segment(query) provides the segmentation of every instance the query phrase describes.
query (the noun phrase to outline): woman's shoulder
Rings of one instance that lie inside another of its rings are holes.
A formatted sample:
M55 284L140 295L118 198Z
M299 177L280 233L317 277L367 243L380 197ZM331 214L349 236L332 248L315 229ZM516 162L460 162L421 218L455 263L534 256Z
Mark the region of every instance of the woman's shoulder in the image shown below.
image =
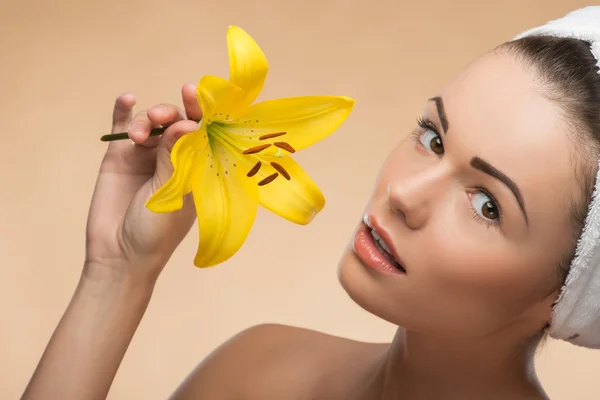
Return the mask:
M251 327L241 332L224 344L241 348L254 349L247 353L249 357L257 357L266 362L276 362L277 368L288 361L297 367L303 363L309 366L318 365L324 360L344 360L358 356L370 354L388 345L386 344L377 344L359 341L302 327L278 324L264 324Z
M276 324L261 324L244 330L231 338L216 349L198 365L173 395L172 399L215 398L226 400L230 398L259 398L277 393L279 399L297 398L300 391L322 390L318 387L328 384L323 382L323 377L329 376L350 360L364 355L366 357L383 346L365 343L305 328Z

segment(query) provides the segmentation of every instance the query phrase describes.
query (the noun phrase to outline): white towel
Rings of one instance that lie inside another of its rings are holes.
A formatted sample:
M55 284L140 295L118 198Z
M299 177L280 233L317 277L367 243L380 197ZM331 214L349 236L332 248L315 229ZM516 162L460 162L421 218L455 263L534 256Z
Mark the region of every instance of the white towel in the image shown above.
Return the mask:
M585 226L577 245L575 257L572 261L566 282L553 309L551 322L548 332L551 337L564 340L574 344L590 348L600 348L600 168L596 177L595 188L586 219ZM559 19L551 21L544 25L530 29L516 36L514 40L528 36L539 35L580 39L590 42L590 50L597 60L600 68L600 6L589 6L571 12Z

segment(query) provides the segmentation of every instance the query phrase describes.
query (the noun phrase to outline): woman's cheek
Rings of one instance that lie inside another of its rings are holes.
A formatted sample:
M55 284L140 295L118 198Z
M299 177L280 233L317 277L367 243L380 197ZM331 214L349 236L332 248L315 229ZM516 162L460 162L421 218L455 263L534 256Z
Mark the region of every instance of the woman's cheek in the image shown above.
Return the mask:
M507 243L499 231L495 228L486 226L483 222L475 220L469 207L467 194L455 193L451 198L447 198L442 206L432 214L427 231L428 249L422 249L423 254L428 254L432 278L438 281L439 285L461 288L475 287L484 290L514 284L514 274L506 266L506 262L513 262L510 250L506 248Z

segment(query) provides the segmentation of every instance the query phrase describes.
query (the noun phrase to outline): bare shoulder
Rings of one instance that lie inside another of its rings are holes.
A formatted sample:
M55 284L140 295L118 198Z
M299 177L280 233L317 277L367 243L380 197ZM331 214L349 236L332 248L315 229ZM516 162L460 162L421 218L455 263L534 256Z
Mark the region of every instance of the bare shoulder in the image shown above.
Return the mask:
M363 343L303 328L276 324L265 324L249 328L236 335L217 348L196 367L172 396L171 400L183 400L200 398L239 399L300 398L301 392L323 391L322 387L335 383L337 373L341 372L340 366L347 365L350 360L363 359L368 360L373 354L381 349L382 345Z

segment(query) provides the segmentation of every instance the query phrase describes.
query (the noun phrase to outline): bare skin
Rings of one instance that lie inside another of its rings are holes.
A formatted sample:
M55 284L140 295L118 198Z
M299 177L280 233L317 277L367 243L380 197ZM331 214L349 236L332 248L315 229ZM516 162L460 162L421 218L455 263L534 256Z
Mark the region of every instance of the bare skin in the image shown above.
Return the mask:
M427 123L393 149L376 180L372 196L365 209L365 217L386 235L386 244L397 254L403 269L383 274L357 247L354 235L339 264L339 280L351 299L362 308L400 327L390 344L361 343L295 327L264 325L251 328L224 343L203 361L176 390L171 399L326 399L330 400L513 399L547 399L534 371L533 356L557 295L554 266L570 247L568 207L577 191L572 164L574 149L555 105L538 90L534 74L503 53L491 52L466 68L425 105L423 116ZM179 136L196 129L193 121L201 118L192 84L183 87L184 111L172 105L161 105L133 116L134 96L125 94L116 99L113 132L128 130L134 143L111 143L101 167L88 221L86 260L79 285L23 395L22 399L104 399L149 301L159 274L195 220L190 198L180 212L157 215L146 210L143 203L170 175L169 151ZM148 138L151 127L170 124L162 138ZM481 164L481 159L511 179L513 186ZM357 232L366 230L363 222L358 223Z
M224 344L200 364L180 386L169 399L178 400L212 398L235 399L330 399L335 400L440 399L488 399L492 400L521 399L547 399L534 376L511 368L519 363L506 363L505 377L490 376L491 370L482 371L465 379L461 374L475 371L473 365L448 373L449 368L440 360L432 369L428 364L420 373L397 364L405 355L403 351L404 331L400 328L393 343L363 343L300 328L278 325L263 325L248 329ZM443 369L443 380L432 379ZM494 374L501 370L496 367Z

